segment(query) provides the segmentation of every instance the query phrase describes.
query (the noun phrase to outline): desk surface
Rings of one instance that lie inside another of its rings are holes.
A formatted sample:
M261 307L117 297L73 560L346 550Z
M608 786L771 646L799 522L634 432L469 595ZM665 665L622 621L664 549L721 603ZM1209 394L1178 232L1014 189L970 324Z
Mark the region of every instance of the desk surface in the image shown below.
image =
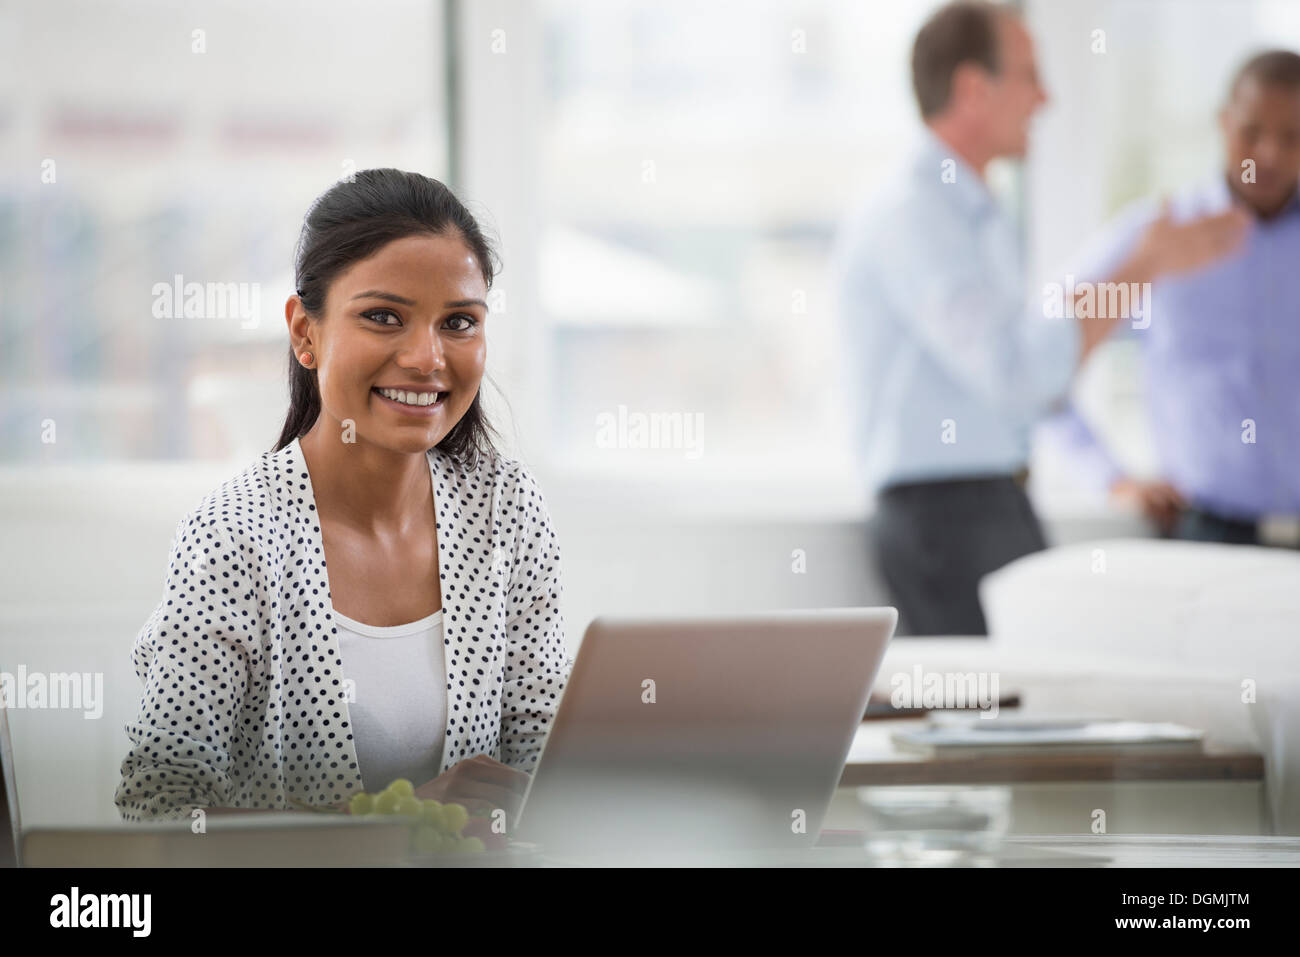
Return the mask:
M1208 744L1205 753L1109 756L1014 756L935 759L896 750L889 738L894 730L919 727L919 720L913 719L864 721L856 734L840 782L840 787L919 785L972 785L1065 782L1146 781L1236 781L1261 782L1265 776L1263 755L1247 753L1225 753Z
M927 866L932 867L1220 867L1300 867L1300 837L1172 835L1008 835L983 850L946 849L934 843L918 859L865 848L866 836L851 842L849 832L835 832L839 844L797 851L701 852L691 858L662 858L651 863L686 866L835 867ZM222 838L188 838L189 852L182 857L158 853L158 842L140 841L134 849L118 841L74 840L92 835L63 834L62 850L45 841L38 866L255 866L425 866L407 859L402 851L407 837L395 828L393 838L385 848L375 843L373 834L366 843L367 855L358 855L353 843L332 840L346 835L317 833L309 846L289 847L282 830L259 849L232 833ZM441 867L540 867L646 863L615 854L610 860L578 860L541 854L466 855L441 861Z
M1003 839L1003 846L1033 848L1040 851L1057 852L1103 857L1108 867L1300 867L1300 838L1287 836L1221 835L1096 835L1082 836L1076 835L1025 835L1009 836Z
M24 846L28 864L50 867L377 866L509 867L519 868L610 863L621 865L645 863L632 854L613 851L611 861L576 861L531 845L518 845L506 852L416 860L409 856L409 832L405 825L322 820L330 816L281 813L210 821L207 835L192 834L187 823L126 826L84 830L40 830L27 834ZM923 842L923 849L889 848L889 836L841 830L822 832L822 846L786 851L713 852L703 848L689 856L647 848L656 865L864 867L894 866L1109 867L1300 867L1300 837L1240 835L1113 835L1063 834L984 836L975 845L935 833Z

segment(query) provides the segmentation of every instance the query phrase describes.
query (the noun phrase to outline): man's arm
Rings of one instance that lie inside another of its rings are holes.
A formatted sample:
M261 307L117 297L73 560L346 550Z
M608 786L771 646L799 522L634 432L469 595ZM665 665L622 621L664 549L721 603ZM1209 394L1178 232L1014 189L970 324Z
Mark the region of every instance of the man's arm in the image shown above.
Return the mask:
M1040 437L1058 446L1068 462L1071 474L1081 479L1084 485L1120 506L1137 510L1162 531L1170 530L1186 503L1180 492L1169 482L1159 479L1144 479L1131 476L1116 462L1105 445L1084 419L1072 401L1061 413L1042 423Z
M1078 272L1079 278L1101 287L1124 285L1146 297L1150 284L1162 276L1193 271L1214 263L1238 248L1251 222L1250 215L1234 205L1224 212L1182 222L1173 221L1167 200L1157 210L1148 203L1132 207L1107 234L1107 241L1093 250ZM1076 289L1068 314L1079 316L1082 337L1080 364L1086 361L1091 352L1107 338L1118 323L1134 317L1135 305L1129 297L1113 297L1094 293L1088 301L1088 290ZM1150 310L1149 297L1139 308Z
M1124 472L1082 416L1076 404L1071 400L1062 411L1041 423L1042 437L1059 447L1069 464L1071 474L1093 491L1103 495L1108 494L1113 485L1124 477Z

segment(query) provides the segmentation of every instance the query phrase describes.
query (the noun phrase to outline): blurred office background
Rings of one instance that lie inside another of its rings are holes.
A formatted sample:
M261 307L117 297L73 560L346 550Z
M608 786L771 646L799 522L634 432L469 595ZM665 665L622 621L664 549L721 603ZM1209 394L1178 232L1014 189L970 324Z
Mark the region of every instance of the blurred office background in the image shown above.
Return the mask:
M488 403L509 447L542 477L565 548L571 642L598 612L881 602L862 528L869 506L851 460L843 385L831 375L836 344L824 272L834 228L851 200L897 162L917 124L907 68L910 43L932 0L862 3L839 0L604 0L203 3L136 0L0 3L0 139L5 159L0 182L0 461L7 473L75 484L87 468L152 463L169 475L229 476L274 443L286 409L284 300L291 293L293 244L309 201L349 171L382 164L421 171L451 183L500 239L503 262L491 319ZM1219 160L1215 113L1231 68L1260 44L1300 46L1300 4L1282 0L1026 0L1051 105L1038 121L1029 163L995 169L993 182L1021 217L1037 284L1126 201L1204 176ZM1094 360L1077 390L1087 415L1135 473L1151 471L1134 345L1115 342ZM1145 529L1137 517L1115 511L1048 448L1035 455L1033 493L1057 542ZM700 417L699 450L603 448L596 417L620 410ZM155 319L153 287L183 281L247 284L258 291L255 317ZM166 553L158 546L140 557L142 581L160 580ZM168 530L193 501L187 490L160 520ZM807 573L791 573L796 549L807 557Z

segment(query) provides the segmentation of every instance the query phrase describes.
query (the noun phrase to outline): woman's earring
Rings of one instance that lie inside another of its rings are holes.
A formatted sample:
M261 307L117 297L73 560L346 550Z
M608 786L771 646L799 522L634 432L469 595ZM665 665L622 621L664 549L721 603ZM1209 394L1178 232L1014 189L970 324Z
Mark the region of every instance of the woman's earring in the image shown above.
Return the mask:
M312 360L312 354L309 352L305 352L300 355L300 360L303 365L309 367Z

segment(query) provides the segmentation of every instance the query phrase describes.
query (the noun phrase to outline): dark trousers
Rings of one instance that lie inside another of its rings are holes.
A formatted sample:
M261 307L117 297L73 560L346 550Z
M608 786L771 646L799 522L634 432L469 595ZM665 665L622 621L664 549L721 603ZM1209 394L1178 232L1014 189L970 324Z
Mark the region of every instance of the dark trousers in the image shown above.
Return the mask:
M897 634L928 635L985 635L988 631L978 598L979 579L1019 557L1047 548L1043 531L1020 483L1010 476L913 483L890 486L879 493L870 531L877 568L901 616Z

